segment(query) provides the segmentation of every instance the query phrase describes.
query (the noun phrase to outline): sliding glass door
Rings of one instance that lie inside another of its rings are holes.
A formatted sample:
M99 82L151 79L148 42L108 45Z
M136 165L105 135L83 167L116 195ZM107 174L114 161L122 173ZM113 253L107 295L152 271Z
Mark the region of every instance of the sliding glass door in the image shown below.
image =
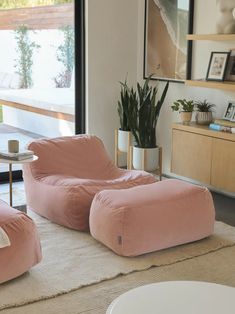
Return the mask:
M0 39L1 43L0 58L0 151L7 151L7 142L11 139L19 140L21 150L24 150L28 142L36 138L64 136L84 132L84 122L85 118L84 107L84 65L83 61L84 53L83 1L65 0L19 0L15 1L1 0L0 5ZM0 169L2 180L8 169L6 165L0 164ZM19 165L12 170L21 170Z

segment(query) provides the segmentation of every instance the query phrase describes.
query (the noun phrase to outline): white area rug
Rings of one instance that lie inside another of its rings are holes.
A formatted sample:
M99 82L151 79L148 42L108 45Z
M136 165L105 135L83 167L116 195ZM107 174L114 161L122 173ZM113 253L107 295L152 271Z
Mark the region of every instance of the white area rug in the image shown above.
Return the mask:
M78 232L67 229L52 223L47 220L40 217L32 213L30 215L35 219L39 229L43 251L43 261L28 273L10 282L1 285L0 290L0 310L16 307L20 305L29 304L41 300L45 300L77 290L82 287L90 285L114 278L120 275L148 269L155 266L169 265L195 257L204 255L210 252L214 252L225 247L232 247L234 243L224 238L224 232L228 226L222 223L216 223L215 231L215 235L209 238L189 244L145 255L135 258L126 258L117 256L101 244L97 242L88 234Z

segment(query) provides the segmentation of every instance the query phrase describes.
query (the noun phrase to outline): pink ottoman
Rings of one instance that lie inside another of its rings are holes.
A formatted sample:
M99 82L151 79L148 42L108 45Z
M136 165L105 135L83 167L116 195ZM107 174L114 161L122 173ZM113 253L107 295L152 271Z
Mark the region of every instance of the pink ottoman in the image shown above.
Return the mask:
M19 276L30 269L33 266L40 262L41 258L41 250L40 243L36 227L32 219L25 214L17 210L12 208L2 201L0 201L0 283L4 282Z
M206 188L190 184L179 180L170 179L147 185L139 186L124 190L105 190L98 193L93 200L90 213L90 230L93 237L104 244L118 254L125 256L135 256L154 251L198 240L208 236L213 232L215 213L213 202L210 192Z

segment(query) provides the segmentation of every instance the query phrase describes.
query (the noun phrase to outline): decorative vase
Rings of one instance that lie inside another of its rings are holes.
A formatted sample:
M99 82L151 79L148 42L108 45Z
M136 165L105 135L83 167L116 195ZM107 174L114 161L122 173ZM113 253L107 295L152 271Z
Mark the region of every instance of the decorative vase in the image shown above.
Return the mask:
M188 112L182 111L181 110L180 115L182 123L188 125L191 121L192 116L192 112Z
M133 157L132 161L133 165L133 168L137 170L154 171L159 168L159 147L153 148L141 148L133 146Z
M235 0L217 0L216 3L217 8L216 23L216 32L219 34L234 34L235 32L235 20L234 18L235 14L234 10L235 6Z
M127 153L129 149L130 144L131 146L132 135L130 131L124 131L119 129L118 132L118 149L120 152L124 152Z
M212 112L210 111L208 112L197 112L196 115L196 123L202 125L209 125L212 121Z

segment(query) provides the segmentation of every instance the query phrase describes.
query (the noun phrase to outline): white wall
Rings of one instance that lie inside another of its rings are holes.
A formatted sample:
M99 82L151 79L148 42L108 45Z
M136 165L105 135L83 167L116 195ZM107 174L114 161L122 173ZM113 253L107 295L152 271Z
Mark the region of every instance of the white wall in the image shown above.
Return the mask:
M137 74L136 64L137 60L137 28L138 6L136 0L86 0L86 30L87 36L86 40L87 44L86 50L87 54L87 107L87 132L91 134L95 134L103 140L111 156L113 156L114 150L114 129L119 126L117 111L117 101L119 97L120 89L119 81L124 81L128 72L128 80L131 84L135 83Z
M172 113L170 106L175 99L184 98L198 100L202 100L207 99L208 101L217 104L215 116L220 117L222 116L228 101L228 100L235 99L235 94L218 90L203 88L187 87L179 83L171 83L165 103L162 109L158 123L157 132L158 143L163 147L163 172L170 175L171 145L171 123L179 121L179 117L178 113ZM205 78L210 55L210 51L227 51L232 48L234 48L235 43L197 42L194 44L193 63L193 75L197 78ZM215 26L216 4L216 0L196 0L195 5L194 33L215 33ZM143 75L143 49L144 45L143 41L144 37L144 0L139 0L138 21L138 45L137 68L137 79L141 82Z
M117 100L119 96L119 86L118 81L124 80L127 72L130 84L136 85L136 79L141 82L143 75L144 19L144 0L86 0L87 8L87 62L88 66L87 73L87 132L95 134L102 138L110 154L113 156L114 146L114 129L119 127L117 111ZM171 83L165 103L162 109L157 129L158 144L163 146L163 161L164 173L170 174L171 146L171 126L173 121L179 121L179 117L178 113L172 113L170 106L174 100L181 98L185 98L197 100L207 100L217 105L215 116L221 117L228 101L235 98L235 94L212 89L187 87L179 83ZM210 55L210 51L215 50L225 51L234 48L234 43L199 42L195 44L193 63L193 71L196 78L205 77ZM215 24L216 4L216 0L196 0L195 5L194 33L215 33Z

